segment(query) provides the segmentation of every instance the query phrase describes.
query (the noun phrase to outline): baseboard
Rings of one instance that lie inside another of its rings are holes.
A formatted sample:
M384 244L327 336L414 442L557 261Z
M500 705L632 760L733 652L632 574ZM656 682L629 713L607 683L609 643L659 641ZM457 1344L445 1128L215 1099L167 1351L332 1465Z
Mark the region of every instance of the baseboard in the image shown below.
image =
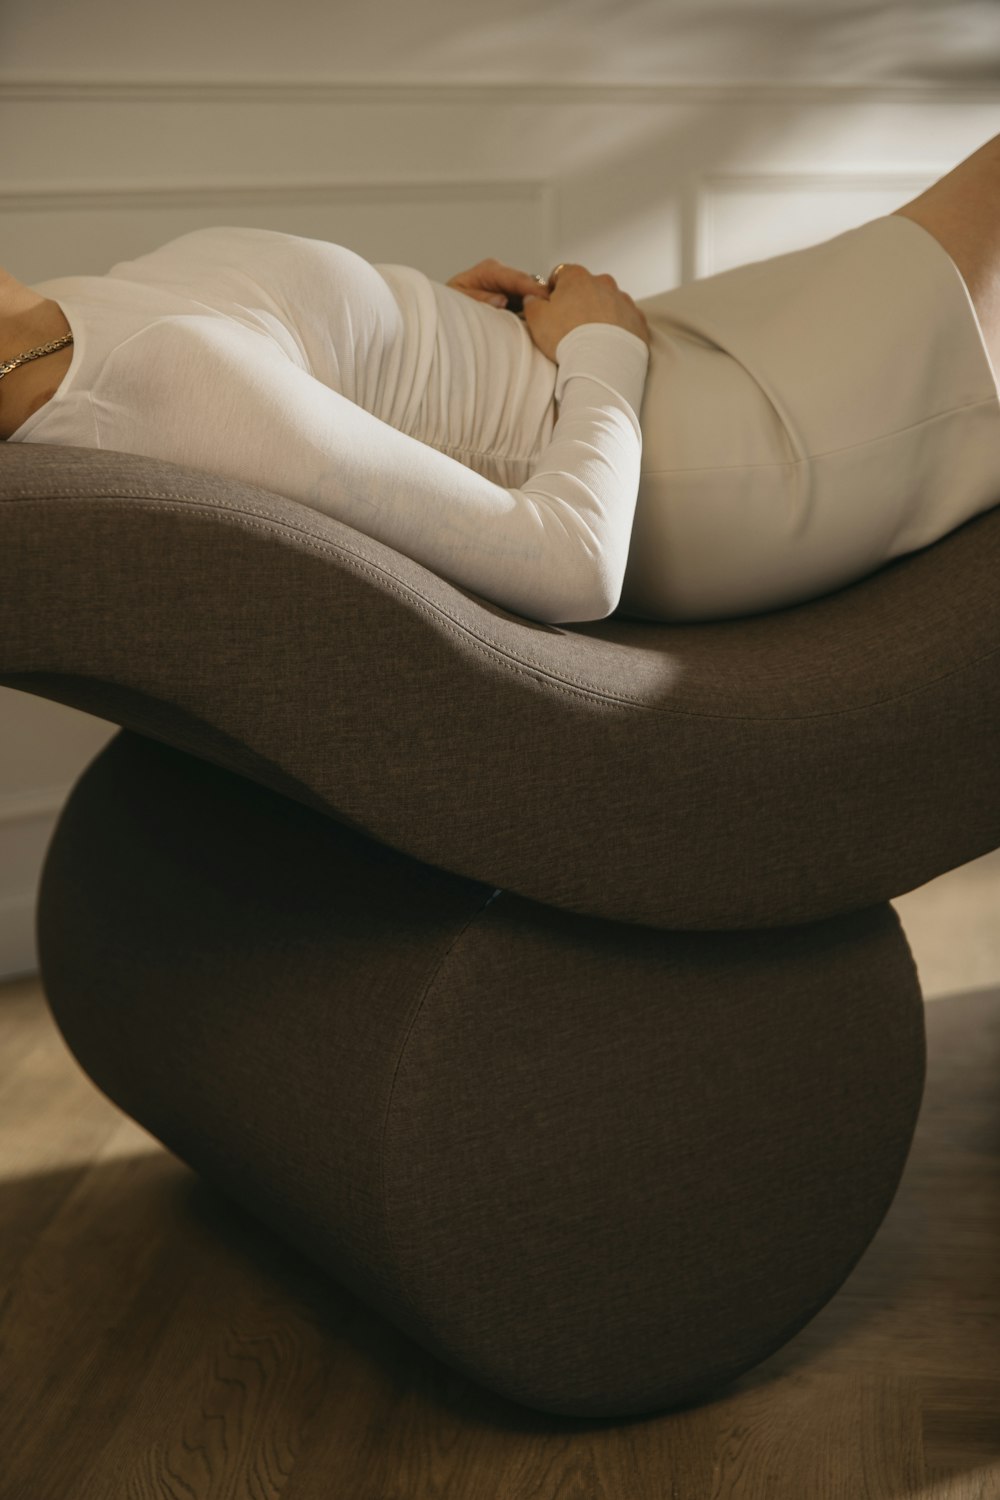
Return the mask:
M39 972L39 965L34 927L35 891L0 899L0 982Z

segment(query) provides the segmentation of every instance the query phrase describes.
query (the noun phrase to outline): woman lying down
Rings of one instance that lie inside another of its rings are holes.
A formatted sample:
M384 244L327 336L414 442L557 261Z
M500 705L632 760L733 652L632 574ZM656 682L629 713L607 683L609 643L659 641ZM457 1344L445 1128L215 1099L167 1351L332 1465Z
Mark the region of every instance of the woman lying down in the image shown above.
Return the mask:
M0 439L101 448L165 459L269 489L333 516L509 611L556 624L623 614L658 621L719 619L797 604L866 576L890 560L933 543L1000 500L1000 137L994 138L909 204L829 240L634 301L609 275L562 263L546 277L487 260L441 284L408 265L372 264L339 244L256 228L201 228L107 271L26 284L0 269Z

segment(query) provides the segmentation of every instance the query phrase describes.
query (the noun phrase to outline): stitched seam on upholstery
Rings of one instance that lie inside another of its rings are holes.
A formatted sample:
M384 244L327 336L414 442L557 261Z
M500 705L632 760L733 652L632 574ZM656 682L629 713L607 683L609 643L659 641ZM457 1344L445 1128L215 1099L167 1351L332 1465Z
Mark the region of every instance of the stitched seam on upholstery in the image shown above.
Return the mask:
M140 501L145 510L192 514L208 512L213 516L231 514L258 516L265 524L250 522L247 528L279 535L283 531L307 538L316 551L351 560L356 570L387 582L388 591L415 604L422 613L450 622L451 628L492 661L502 660L518 667L530 667L546 678L558 691L590 701L624 705L666 717L708 719L737 722L788 723L826 717L838 717L896 703L918 695L964 671L988 661L1000 653L1000 644L927 682L894 696L866 701L840 709L789 715L765 715L718 713L675 707L659 707L628 696L607 693L571 676L557 676L550 667L527 656L517 655L485 636L479 636L447 610L425 598L417 589L395 578L393 574L345 546L318 540L311 532L256 509L189 499L181 492L166 492L154 499L183 499L182 505L148 504L145 496L138 498L133 490L105 491L100 498L87 501L92 508L115 496ZM49 491L45 495L9 497L4 503L65 498L80 502L79 491ZM573 634L566 626L551 627Z
M382 1123L379 1147L379 1192L382 1227L391 1258L399 1270L400 1259L393 1236L388 1208L386 1177L386 1144L398 1080L412 1033L422 1013L428 998L443 968L455 947L471 926L495 898L498 893L495 888L482 903L472 912L454 935L435 965L412 1012L397 1054Z

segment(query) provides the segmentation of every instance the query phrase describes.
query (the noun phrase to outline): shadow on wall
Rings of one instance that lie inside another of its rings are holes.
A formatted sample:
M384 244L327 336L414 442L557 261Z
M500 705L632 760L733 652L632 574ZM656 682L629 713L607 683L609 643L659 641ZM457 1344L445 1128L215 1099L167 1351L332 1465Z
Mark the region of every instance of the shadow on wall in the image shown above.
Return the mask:
M825 6L815 0L718 0L560 0L539 5L533 0L512 0L499 15L492 4L480 20L475 14L481 0L463 0L461 22L440 6L437 23L422 11L423 33L411 39L410 66L428 76L496 82L676 84L713 82L848 83L992 83L1000 79L1000 27L995 0L829 0Z
M560 188L566 205L557 256L604 259L607 266L630 264L628 290L647 297L696 276L696 183L744 163L758 167L768 150L794 129L795 101L743 97L744 109L719 108L717 100L667 93L658 101L647 93L629 99L628 87L721 82L730 104L742 85L802 85L804 106L831 105L842 122L865 94L837 93L837 85L899 86L1000 83L1000 11L992 0L911 0L910 4L805 0L713 2L709 0L570 0L536 6L521 0L497 19L469 16L450 33L429 33L416 55L429 72L498 83L548 82L557 91L575 83L622 83L623 94L602 106L592 97L576 111L567 99L558 147ZM642 261L637 278L636 246L680 242L679 261ZM916 193L903 188L891 206L873 206L872 215L900 206ZM815 239L838 231L819 227Z

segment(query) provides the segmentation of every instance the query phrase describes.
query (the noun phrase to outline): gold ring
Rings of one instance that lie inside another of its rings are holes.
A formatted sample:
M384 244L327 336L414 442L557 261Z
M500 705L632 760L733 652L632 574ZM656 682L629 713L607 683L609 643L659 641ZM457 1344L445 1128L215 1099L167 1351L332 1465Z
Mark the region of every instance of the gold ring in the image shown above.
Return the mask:
M533 273L532 278L537 284L547 287L548 283L544 277L536 273Z
M560 272L566 268L566 263L559 263L550 273L548 280L548 285L550 289L554 289L554 285L558 277Z

